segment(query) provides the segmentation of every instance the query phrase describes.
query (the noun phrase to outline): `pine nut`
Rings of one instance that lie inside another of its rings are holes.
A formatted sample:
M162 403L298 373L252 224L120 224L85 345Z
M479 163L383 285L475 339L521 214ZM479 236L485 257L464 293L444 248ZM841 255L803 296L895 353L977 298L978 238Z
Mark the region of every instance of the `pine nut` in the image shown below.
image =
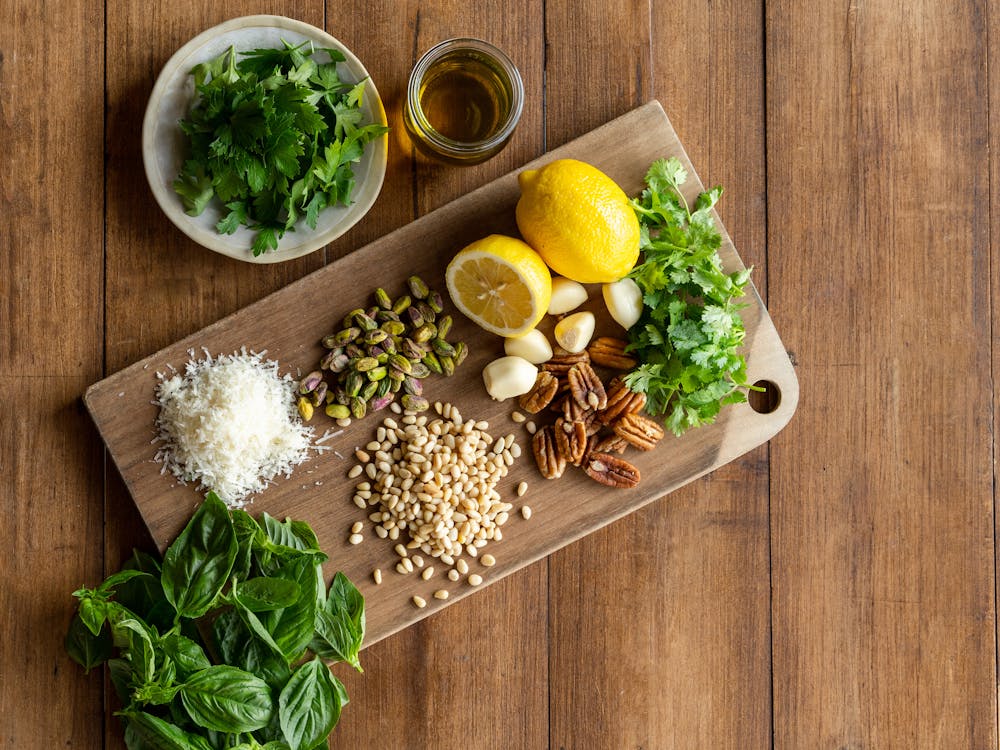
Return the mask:
M359 462L363 464L370 461L370 454L359 448L355 450L355 455Z
M527 505L523 505L520 511L522 516L525 520L529 520L532 515L532 511L531 507Z
M351 534L358 534L362 531L364 527L363 522L359 521L353 524L351 528Z
M347 476L352 479L358 477L362 472L364 470L362 464L356 464L348 472Z
M455 567L458 571L460 575L466 575L469 571L468 563L463 559L459 559L456 563Z
M486 553L480 559L482 564L487 567L491 567L496 564L496 559L492 554Z
M352 533L349 537L349 544L354 545L360 544L363 540L363 536L358 533Z
M527 491L528 485L526 481L521 481L517 486L516 493L518 497L523 497Z
M429 580L433 576L434 570L433 565L428 567L424 568L421 574L421 578L424 580Z
M426 607L426 602L421 596L414 595L412 598L413 603L419 608L423 608Z
M440 589L435 591L433 595L435 599L444 600L448 599L449 595L449 591L444 589Z
M452 569L448 571L447 577L452 581L459 581L460 575L456 569L452 568Z
M468 577L468 583L472 586L479 586L482 582L482 577L478 574L474 573Z
M511 415L511 419L516 423L525 423L526 419L525 415L518 411L514 411Z
M373 579L376 585L380 585L382 582L382 573L381 569L377 568L373 572Z
M534 435L537 429L535 422L530 420L525 423L525 427L530 434Z

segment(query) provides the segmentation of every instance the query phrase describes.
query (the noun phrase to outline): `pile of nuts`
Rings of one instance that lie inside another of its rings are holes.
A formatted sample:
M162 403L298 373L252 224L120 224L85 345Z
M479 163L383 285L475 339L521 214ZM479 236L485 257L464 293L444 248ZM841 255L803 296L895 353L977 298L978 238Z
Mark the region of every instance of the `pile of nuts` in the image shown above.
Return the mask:
M454 582L467 575L467 582L474 586L483 582L480 573L471 573L463 554L476 558L489 542L503 539L502 526L508 521L514 505L503 500L496 487L522 452L513 434L493 439L486 421L464 420L456 407L438 402L433 405L437 418L393 405L389 408L401 417L386 417L377 429L375 439L356 451L357 464L349 470L348 477L358 480L353 498L355 505L368 511L376 536L398 542L394 548L398 560L394 568L400 575L418 574L424 581L432 578L436 562L450 567L446 576ZM363 542L363 522L353 525L349 541L354 545ZM490 553L481 555L480 564L488 568L497 562ZM434 593L435 598L447 598L448 591L443 589ZM522 482L516 491L519 497L525 493L527 486ZM381 569L372 572L376 583L381 582ZM523 506L522 517L530 518L530 508Z
M342 320L341 329L323 338L322 343L327 352L320 361L318 369L307 374L299 383L298 409L303 419L309 422L316 408L323 406L326 414L346 426L351 418L361 419L368 412L383 409L393 403L399 393L402 408L416 412L427 410L429 403L423 395L422 379L434 373L450 376L467 356L467 346L461 342L453 344L445 340L452 326L452 316L443 314L443 298L416 275L407 280L408 292L394 301L382 287L374 291L374 306L352 310Z
M533 432L532 449L539 470L546 479L561 477L568 465L579 466L589 477L602 484L617 488L634 488L641 479L639 469L621 457L629 446L644 451L651 450L665 434L660 424L640 413L645 405L645 394L630 391L619 373L605 384L593 369L594 364L620 373L634 367L637 362L625 353L626 342L612 337L599 337L586 349L576 353L559 350L540 368L533 388L518 399L521 409L536 415L547 407L558 415L554 422L537 429L532 421L527 424Z

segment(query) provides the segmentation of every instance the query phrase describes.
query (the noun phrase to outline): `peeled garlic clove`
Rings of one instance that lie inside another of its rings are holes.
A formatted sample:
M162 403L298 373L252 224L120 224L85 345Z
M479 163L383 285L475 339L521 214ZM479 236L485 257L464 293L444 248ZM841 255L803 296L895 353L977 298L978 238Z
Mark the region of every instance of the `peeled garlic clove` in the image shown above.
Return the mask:
M642 291L635 281L626 277L616 282L603 285L602 291L606 306L612 318L627 331L640 319L643 307Z
M516 338L505 338L504 347L506 354L520 357L533 364L541 364L552 358L553 350L545 334L537 329L532 329L524 335Z
M552 281L550 302L547 313L553 315L559 315L570 311L578 307L587 300L588 294L585 287L576 281L561 277L554 277Z
M527 393L534 385L539 370L534 364L519 356L506 356L495 360L486 365L483 371L483 380L488 394L495 400L500 401Z
M554 333L557 343L569 353L579 353L587 347L595 331L595 316L590 312L585 311L569 315L558 322L555 327Z

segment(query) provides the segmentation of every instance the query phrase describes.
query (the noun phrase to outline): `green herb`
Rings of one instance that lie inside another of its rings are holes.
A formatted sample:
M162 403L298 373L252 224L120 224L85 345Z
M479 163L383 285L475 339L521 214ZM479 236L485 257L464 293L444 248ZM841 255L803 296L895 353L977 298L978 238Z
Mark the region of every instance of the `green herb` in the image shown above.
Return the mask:
M346 662L361 672L358 654L364 635L364 598L341 572L326 591L321 566L326 559L311 528L301 521L279 521L264 513L260 523L243 510L231 511L211 492L166 553L162 564L138 551L128 566L94 589L82 588L73 593L80 600L64 644L70 656L87 670L107 662L112 683L121 701L126 745L131 748L310 750L325 744L348 700L344 687L323 661Z
M715 226L712 211L722 194L721 186L698 194L692 210L680 189L688 177L678 158L654 161L645 178L647 187L632 204L640 220L643 260L630 274L643 292L642 318L629 330L629 351L633 351L641 364L624 377L631 390L647 394L646 409L653 415L666 415L665 424L674 434L681 435L687 429L713 422L722 405L746 401L746 362L740 350L746 332L739 312L745 305L734 301L743 296L751 269L725 274L718 251L722 238Z
M314 49L308 41L295 46L283 42L283 49L258 49L245 53L238 62L235 47L191 70L199 100L180 126L187 137L190 154L173 185L190 216L200 215L215 196L227 210L216 226L218 233L233 234L242 224L257 232L251 248L255 256L277 248L280 239L301 218L315 230L319 212L332 205L348 205L355 181L351 165L361 160L366 144L388 131L382 124L362 124L361 104L366 81L353 84L341 81L336 66L346 58L336 49ZM329 61L317 62L316 53L325 53Z

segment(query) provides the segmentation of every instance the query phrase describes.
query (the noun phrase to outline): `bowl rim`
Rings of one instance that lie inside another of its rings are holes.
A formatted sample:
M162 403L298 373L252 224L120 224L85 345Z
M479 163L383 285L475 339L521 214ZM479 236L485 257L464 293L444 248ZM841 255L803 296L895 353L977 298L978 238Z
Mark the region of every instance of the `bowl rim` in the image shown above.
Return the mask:
M235 247L225 235L204 229L185 213L176 193L164 187L161 170L153 157L158 123L157 115L169 82L174 80L198 50L222 34L245 28L271 28L291 31L308 38L318 45L337 49L343 53L348 67L359 74L359 80L367 79L365 94L366 104L371 108L374 122L387 126L388 122L383 103L369 72L354 53L343 43L324 30L302 21L279 15L258 14L233 18L202 31L174 52L161 69L150 93L143 119L141 143L144 170L152 195L168 219L189 238L205 248L241 261L258 264L277 263L301 257L320 249L345 233L368 213L381 191L387 166L388 135L384 134L371 142L371 165L363 183L355 186L355 197L359 186L365 185L364 200L350 203L351 213L338 223L321 232L306 229L310 234L285 233L285 238L302 236L302 240L254 257L248 247Z

